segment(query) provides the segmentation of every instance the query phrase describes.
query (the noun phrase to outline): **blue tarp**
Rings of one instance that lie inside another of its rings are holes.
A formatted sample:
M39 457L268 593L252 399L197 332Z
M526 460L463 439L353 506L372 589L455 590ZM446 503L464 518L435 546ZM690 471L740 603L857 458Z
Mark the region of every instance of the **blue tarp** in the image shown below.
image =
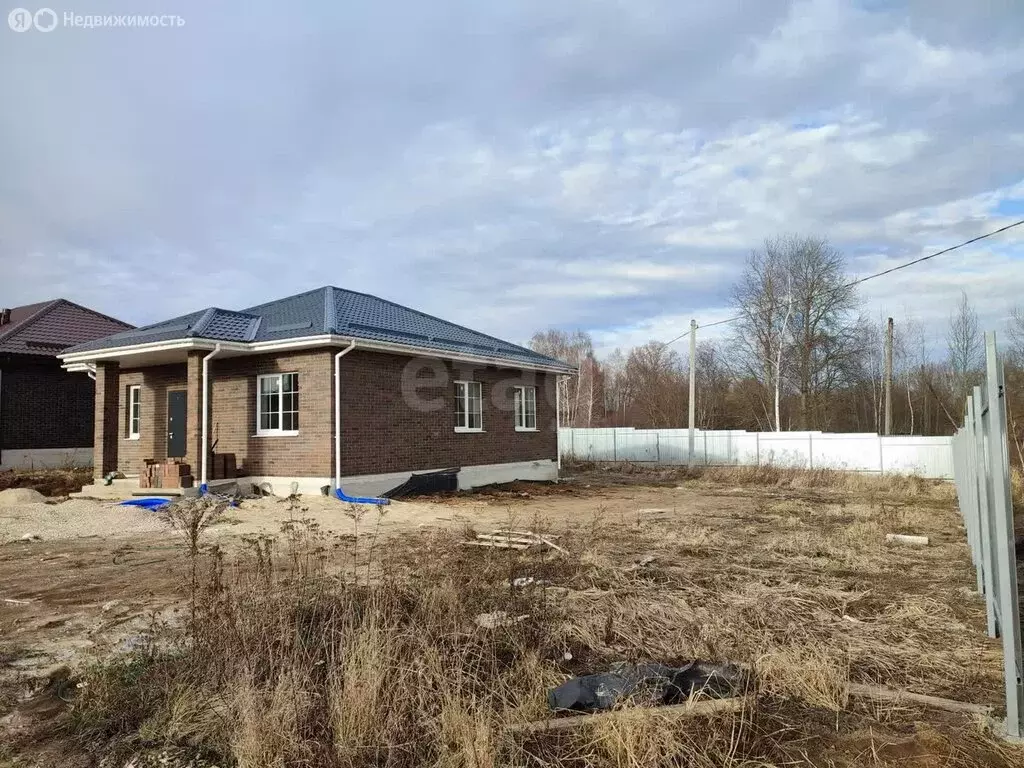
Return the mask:
M164 497L142 497L144 498L131 499L120 502L120 506L134 506L153 510L164 506L170 503L171 499Z

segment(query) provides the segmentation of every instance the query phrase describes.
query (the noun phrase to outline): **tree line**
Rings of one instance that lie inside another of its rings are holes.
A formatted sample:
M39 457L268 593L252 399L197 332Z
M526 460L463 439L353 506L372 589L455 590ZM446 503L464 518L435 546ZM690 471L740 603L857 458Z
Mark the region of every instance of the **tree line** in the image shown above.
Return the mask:
M725 338L699 340L696 351L696 426L703 429L744 429L754 431L813 430L840 432L882 432L884 423L885 318L874 318L862 311L858 288L850 283L843 254L824 239L796 236L772 237L749 255L730 295L736 318ZM679 427L688 425L689 351L654 340L628 350L617 349L599 360L588 332L551 329L534 333L530 348L578 366L579 375L561 381L561 424L580 427L631 426L642 428ZM893 338L892 434L949 435L961 424L964 401L971 388L983 380L985 359L983 332L976 312L964 292L946 324L944 354L936 354L923 325L913 318L897 318ZM1006 362L1009 411L1018 460L1024 459L1024 345L1024 309L1016 308L999 340Z

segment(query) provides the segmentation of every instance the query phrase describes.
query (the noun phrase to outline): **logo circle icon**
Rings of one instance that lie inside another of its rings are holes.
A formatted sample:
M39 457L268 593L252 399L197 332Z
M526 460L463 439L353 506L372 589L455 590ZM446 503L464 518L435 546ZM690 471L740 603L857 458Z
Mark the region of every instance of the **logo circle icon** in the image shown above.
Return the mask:
M41 32L48 32L53 30L57 25L57 15L51 8L41 8L34 13L33 20L35 27Z
M23 8L15 8L8 13L8 25L13 31L20 32L25 32L32 28L33 24L33 15L31 11Z

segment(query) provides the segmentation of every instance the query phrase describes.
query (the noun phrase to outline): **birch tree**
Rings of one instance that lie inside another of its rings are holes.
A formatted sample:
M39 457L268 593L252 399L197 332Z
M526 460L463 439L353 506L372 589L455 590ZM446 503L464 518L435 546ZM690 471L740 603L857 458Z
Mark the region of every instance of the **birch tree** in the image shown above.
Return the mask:
M978 316L969 301L966 292L961 292L961 298L950 317L947 333L947 359L955 401L960 402L965 399L983 360L982 338Z

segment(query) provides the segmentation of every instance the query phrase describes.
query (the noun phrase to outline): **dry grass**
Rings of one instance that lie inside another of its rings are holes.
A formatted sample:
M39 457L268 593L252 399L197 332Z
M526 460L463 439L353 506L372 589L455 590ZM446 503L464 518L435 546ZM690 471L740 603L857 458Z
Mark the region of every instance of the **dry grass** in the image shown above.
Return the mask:
M975 722L913 710L856 704L845 699L848 681L875 683L997 705L1002 685L999 646L985 638L981 604L964 589L973 579L948 491L930 485L858 476L823 495L825 475L758 474L767 488L733 470L683 480L714 491L699 517L681 520L656 509L614 516L597 507L592 518L555 532L569 553L485 551L460 546L461 535L423 532L377 544L373 520L359 520L361 537L334 538L294 519L278 542L256 541L230 562L217 550L196 553L202 574L195 592L197 611L184 636L168 637L160 648L88 670L77 701L59 725L77 749L106 754L173 747L244 768L262 766L636 766L931 765L969 766L1022 764L1024 755L997 742ZM545 690L573 675L599 670L613 661L652 659L672 664L693 658L739 661L756 670L755 694L745 711L680 723L653 709L648 717L550 736L512 737L505 726L546 716ZM888 548L883 534L893 530L926 533L935 544L923 550ZM528 618L494 630L478 627L473 617L492 610ZM520 590L509 582L526 574L538 581ZM645 554L655 559L641 567L632 567Z

